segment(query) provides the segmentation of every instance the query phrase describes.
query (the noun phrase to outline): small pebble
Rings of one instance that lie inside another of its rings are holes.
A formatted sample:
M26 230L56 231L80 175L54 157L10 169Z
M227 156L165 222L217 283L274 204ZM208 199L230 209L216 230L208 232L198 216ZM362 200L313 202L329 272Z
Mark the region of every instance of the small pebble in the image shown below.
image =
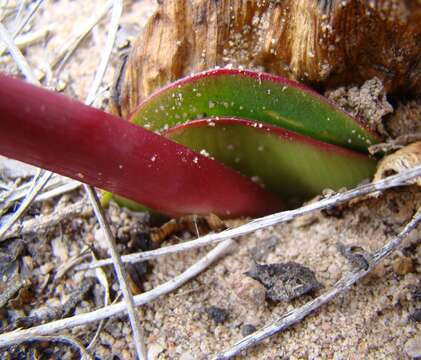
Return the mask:
M362 283L365 285L369 285L375 282L384 277L386 273L386 269L384 265L382 263L378 265L368 274L362 279Z
M216 324L221 324L225 322L228 316L228 312L224 309L220 308L216 306L211 306L205 309L206 312L209 316L215 323Z
M242 274L239 274L233 278L232 284L232 288L236 295L244 304L248 304L259 307L265 304L266 290L264 286L256 280L253 279Z
M54 209L53 203L51 201L47 200L48 201L43 201L41 205L41 211L42 215L48 215L52 213Z
M409 257L399 257L393 261L392 266L394 272L399 275L403 275L414 272L415 268L413 260Z
M420 308L416 310L411 313L409 317L412 321L417 322L421 322L421 308Z
M256 331L256 327L254 325L250 324L246 324L241 327L241 333L243 336L247 336L255 332Z

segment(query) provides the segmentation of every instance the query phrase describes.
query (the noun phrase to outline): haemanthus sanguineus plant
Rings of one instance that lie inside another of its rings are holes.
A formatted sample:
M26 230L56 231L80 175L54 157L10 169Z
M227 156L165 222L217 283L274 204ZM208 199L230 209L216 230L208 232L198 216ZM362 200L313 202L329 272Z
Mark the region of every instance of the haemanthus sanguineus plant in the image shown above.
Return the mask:
M359 123L317 94L291 81L268 74L223 69L210 71L181 80L159 91L144 101L132 115L128 122L63 96L25 83L4 75L0 75L0 154L36 165L107 190L170 216L177 216L190 213L203 214L211 212L223 217L246 215L255 216L266 214L283 208L283 200L292 197L304 199L316 194L326 187L337 189L344 186L352 186L371 176L376 163L364 153L368 145L377 141L376 137ZM254 176L260 184L249 179Z
M217 162L140 127L69 98L23 82L4 75L0 75L0 154L29 163L116 193L141 203L157 211L173 216L177 216L188 213L206 214L212 212L224 217L244 215L256 216L279 209L281 205L278 199L245 177Z

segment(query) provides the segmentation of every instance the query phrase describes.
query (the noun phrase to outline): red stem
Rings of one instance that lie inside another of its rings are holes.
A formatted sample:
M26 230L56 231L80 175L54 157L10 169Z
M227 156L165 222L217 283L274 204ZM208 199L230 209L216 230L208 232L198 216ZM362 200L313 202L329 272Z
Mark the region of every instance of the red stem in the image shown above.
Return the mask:
M135 125L66 97L26 83L22 81L0 74L0 154L38 166L110 191L138 202L157 211L173 216L177 216L190 213L205 214L212 212L220 216L258 216L281 209L280 203L273 195L262 189L250 180L217 162Z

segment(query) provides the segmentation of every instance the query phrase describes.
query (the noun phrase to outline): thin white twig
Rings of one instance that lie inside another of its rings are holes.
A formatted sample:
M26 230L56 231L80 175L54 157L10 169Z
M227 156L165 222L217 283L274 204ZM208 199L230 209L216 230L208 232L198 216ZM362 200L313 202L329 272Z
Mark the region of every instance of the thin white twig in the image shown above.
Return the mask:
M104 306L108 306L110 302L110 293L108 280L106 275L103 269L101 268L97 268L99 269L95 269L95 274L99 282L102 286L104 289ZM103 319L99 323L97 328L95 334L88 345L87 348L89 350L93 349L96 344L97 341L104 326L106 321L107 320ZM95 253L91 250L91 255L93 259L96 259ZM119 297L118 295L114 300L115 304L118 301Z
M12 57L28 81L34 84L38 84L38 80L33 73L31 68L25 58L17 47L8 31L0 21L0 40L5 43Z
M106 3L106 5L97 12L89 19L85 25L81 25L76 27L76 33L71 35L64 43L64 45L59 51L57 55L51 61L49 65L51 69L55 69L58 64L58 71L64 65L80 43L85 37L97 24L108 12L111 8L113 1L111 0Z
M135 309L134 299L127 282L127 277L124 268L124 266L118 253L117 246L114 237L111 232L105 214L95 190L89 185L84 185L85 190L88 195L96 216L108 245L121 291L122 291L124 300L128 311L129 318L133 332L133 337L135 344L138 358L142 360L146 360L147 358L145 345L138 315Z
M43 28L17 37L14 41L16 45L19 49L23 49L45 38L51 32L52 28L52 26L46 26ZM0 45L0 56L5 51L6 47L1 44Z
M19 207L0 229L0 242L4 240L4 236L13 225L18 221L20 217L24 215L24 214L31 204L34 199L37 195L42 189L51 177L52 173L48 171L43 171L39 179L35 179L34 185L28 193L22 202Z
M25 27L32 19L35 14L39 9L41 5L44 0L38 0L27 15L16 27L11 37L12 40L16 38L22 31ZM0 50L0 56L8 49L3 47Z
M40 194L36 197L34 201L37 202L44 201L52 198L66 193L77 189L82 185L80 182L72 180L57 187L53 189L44 192Z
M119 303L101 308L92 312L76 315L75 316L55 321L28 329L18 330L6 333L0 334L0 347L10 346L21 342L34 336L39 336L52 334L67 329L102 320L117 315L121 315L127 311L126 302L119 302ZM228 240L217 246L201 259L181 274L149 291L134 297L135 306L140 306L151 302L162 295L172 292L203 271L210 265L226 253L236 242Z
M359 280L366 275L371 272L376 265L398 248L404 239L418 224L421 220L421 209L420 207L411 220L398 235L373 255L369 269L359 269L346 274L334 286L331 290L304 305L285 314L281 318L257 331L250 335L245 337L227 350L222 352L215 357L214 360L223 360L230 359L246 349L256 345L265 339L286 329L292 325L297 323L311 313L332 300L338 295L346 291Z
M3 240L14 237L42 233L62 222L67 219L77 216L82 216L91 214L91 210L85 199L78 202L56 210L51 214L33 218L25 221L21 224L16 224L3 236Z
M89 247L86 247L81 250L80 254L69 259L69 260L62 264L58 266L57 270L54 276L54 281L57 281L56 282L62 278L67 272L77 264L81 262L85 259L87 258L91 258L90 249Z
M13 32L13 39L17 36L23 31L26 26L33 18L36 13L40 8L40 7L44 1L45 0L38 0L32 7L31 9L25 17L16 27Z
M25 5L25 0L21 0L20 3L20 4L16 13L15 20L14 18L15 26L15 32L18 26L19 26L19 22L18 22L23 12Z
M95 98L104 76L115 42L116 36L118 29L123 8L123 4L122 0L113 0L113 6L112 15L110 24L108 27L109 30L106 44L100 58L101 58L100 65L99 65L94 79L89 91L86 102L88 104L92 104Z
M345 192L337 194L294 210L286 211L255 219L247 223L236 228L226 230L219 233L207 235L194 240L154 250L122 256L122 261L126 263L134 263L152 259L178 252L187 251L197 248L220 242L228 238L236 238L266 227L289 221L297 217L314 211L328 208L348 201L354 198L363 196L373 192L382 191L393 187L406 185L411 180L421 175L421 165L414 168L393 176L374 183L367 184ZM111 265L113 260L105 259L87 264L79 265L76 269L81 270L94 268L100 266Z
M72 180L56 175L51 178L47 186L44 187L44 191L37 196L34 200L34 202L44 201L54 197L74 190L81 186L82 184L76 180ZM0 203L6 203L2 207L7 207L24 197L27 193L31 185L28 182L18 188L4 195L0 195Z

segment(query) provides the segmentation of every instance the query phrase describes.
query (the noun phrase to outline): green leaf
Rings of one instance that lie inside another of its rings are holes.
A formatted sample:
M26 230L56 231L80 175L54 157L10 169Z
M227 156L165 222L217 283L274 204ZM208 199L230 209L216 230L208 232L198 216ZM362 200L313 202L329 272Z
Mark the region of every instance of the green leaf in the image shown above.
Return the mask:
M277 127L242 119L220 118L219 120L207 119L193 121L170 129L163 133L167 137L196 151L210 156L230 167L252 178L256 177L271 191L286 199L304 200L321 193L323 189L329 188L335 190L345 187L352 188L363 180L371 177L375 170L376 162L364 154L329 144Z
M143 101L130 117L130 121L154 131L160 131L194 119L223 117L236 117L258 121L288 129L311 137L318 140L365 152L368 146L377 142L377 137L349 115L339 109L325 98L300 84L281 77L268 74L249 71L224 69L218 69L191 76L173 83L157 92Z

